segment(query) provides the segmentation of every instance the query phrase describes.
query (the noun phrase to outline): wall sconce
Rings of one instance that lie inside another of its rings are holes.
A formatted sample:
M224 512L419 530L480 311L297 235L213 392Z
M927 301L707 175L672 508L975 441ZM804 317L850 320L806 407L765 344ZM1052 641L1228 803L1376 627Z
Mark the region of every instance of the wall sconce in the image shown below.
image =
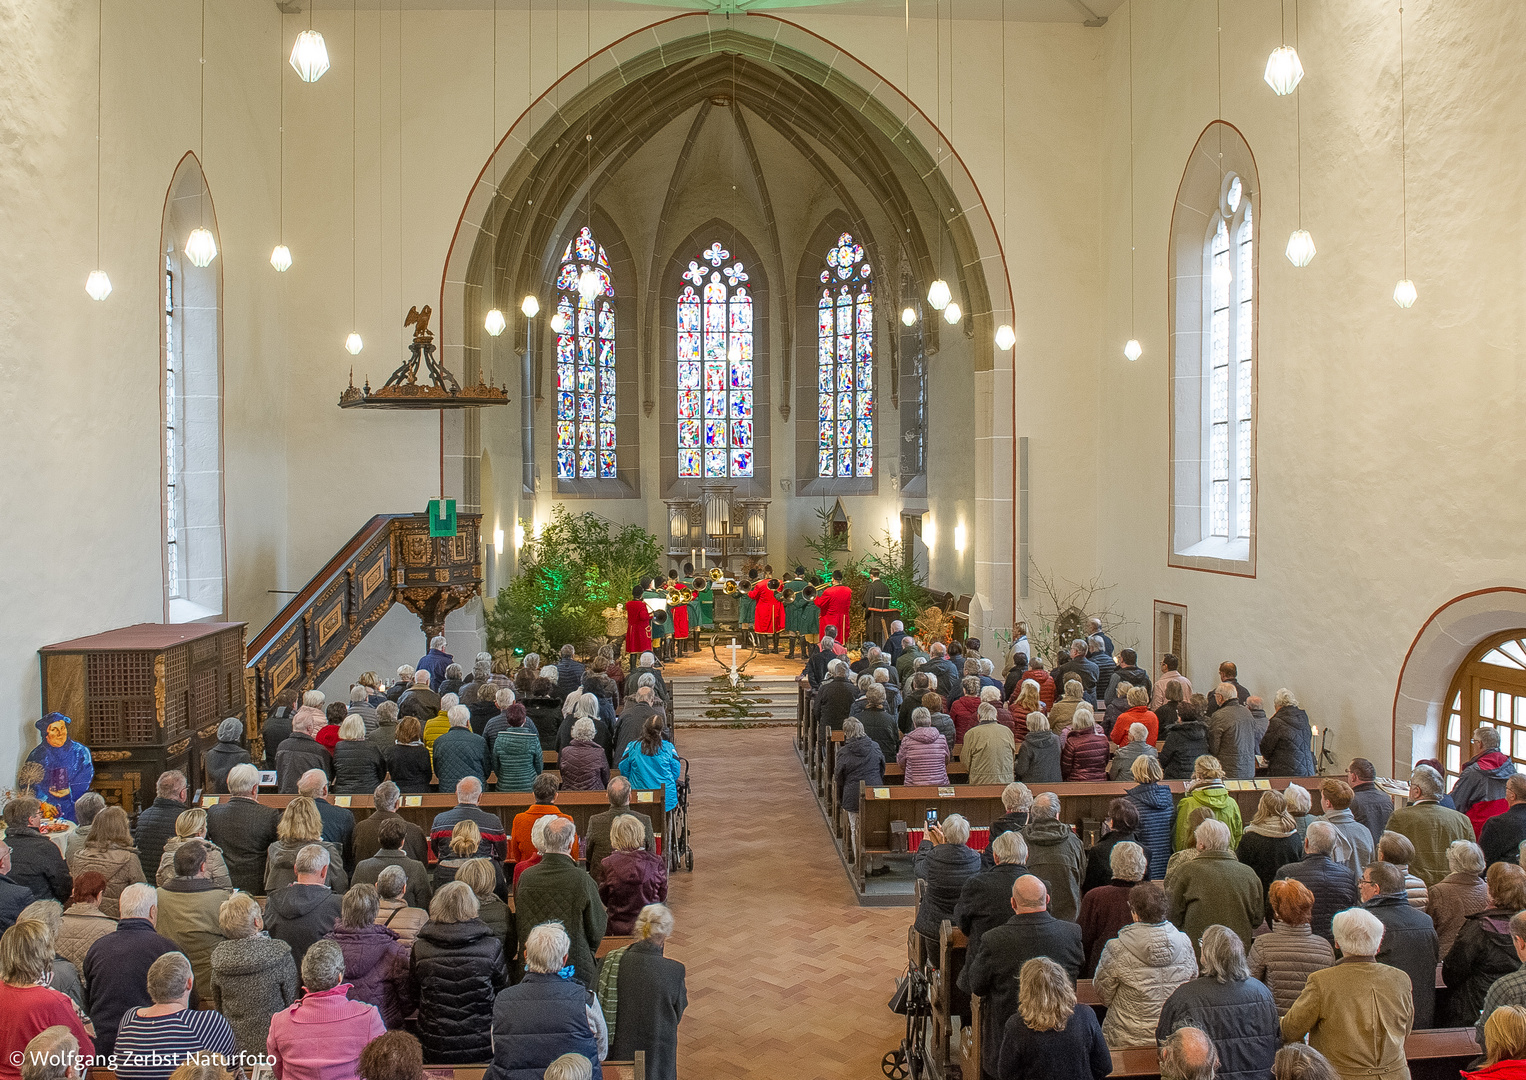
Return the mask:
M933 517L929 514L924 518L922 532L922 539L927 548L931 551L936 547L937 535L937 528Z
M961 523L955 525L954 536L954 548L957 553L963 553L965 549L966 537L966 531L964 525Z
M502 556L504 549L505 532L500 528L495 528L493 535L493 543L494 551L496 556Z
M516 523L514 527L514 547L516 551L520 550L523 546L525 542L525 530L522 523Z

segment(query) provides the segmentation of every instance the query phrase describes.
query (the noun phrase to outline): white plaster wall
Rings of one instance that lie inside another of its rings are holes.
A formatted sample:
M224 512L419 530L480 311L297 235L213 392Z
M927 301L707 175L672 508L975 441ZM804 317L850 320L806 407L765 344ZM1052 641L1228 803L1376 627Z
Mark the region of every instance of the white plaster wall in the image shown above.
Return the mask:
M1259 574L1254 580L1167 568L1167 345L1165 265L1171 205L1189 150L1215 112L1214 4L1208 0L1134 0L1138 331L1146 355L1132 366L1120 354L1129 332L1126 6L1107 25L1106 117L1097 135L1105 156L1105 285L1095 366L1100 567L1148 642L1150 602L1159 599L1188 605L1187 672L1196 685L1211 681L1219 659L1239 659L1242 682L1265 695L1286 684L1302 699L1316 725L1334 725L1337 756L1365 755L1387 768L1395 687L1406 651L1425 619L1452 596L1514 578L1523 550L1523 505L1512 495L1520 465L1523 250L1518 214L1523 180L1514 158L1526 124L1518 45L1526 33L1526 9L1467 0L1406 3L1410 273L1421 297L1411 311L1397 309L1390 294L1401 275L1396 9L1354 0L1302 5L1303 220L1320 250L1310 267L1295 270L1281 253L1297 217L1293 99L1273 96L1260 77L1280 30L1276 5L1224 4L1222 116L1245 133L1262 182L1257 451Z
M0 68L0 228L7 240L0 269L0 365L7 391L0 405L0 459L5 460L7 527L0 536L0 574L11 615L0 629L0 784L10 783L18 759L33 745L40 698L38 646L164 616L160 482L160 231L166 190L181 155L197 148L198 4L186 0L149 4L107 0L104 74L102 264L115 288L104 304L88 299L82 284L95 263L96 4L77 0L0 5L7 60ZM264 590L277 586L283 568L285 411L278 389L286 376L286 330L279 282L264 261L274 241L276 17L268 6L213 1L208 12L206 169L223 246L225 450L230 617L262 624L276 608Z

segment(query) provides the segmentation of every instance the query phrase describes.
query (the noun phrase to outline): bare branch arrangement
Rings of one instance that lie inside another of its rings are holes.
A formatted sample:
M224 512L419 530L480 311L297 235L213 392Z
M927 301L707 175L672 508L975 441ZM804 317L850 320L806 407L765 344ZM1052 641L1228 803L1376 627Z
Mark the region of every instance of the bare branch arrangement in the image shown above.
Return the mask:
M1105 583L1100 576L1078 583L1044 571L1033 564L1030 579L1037 586L1026 606L1020 609L1020 617L1026 624L1030 644L1047 663L1053 663L1062 647L1067 649L1072 641L1083 636L1087 618L1099 618L1103 629L1114 641L1115 647L1137 647L1137 637L1125 633L1135 625L1117 608L1109 594L1117 585Z

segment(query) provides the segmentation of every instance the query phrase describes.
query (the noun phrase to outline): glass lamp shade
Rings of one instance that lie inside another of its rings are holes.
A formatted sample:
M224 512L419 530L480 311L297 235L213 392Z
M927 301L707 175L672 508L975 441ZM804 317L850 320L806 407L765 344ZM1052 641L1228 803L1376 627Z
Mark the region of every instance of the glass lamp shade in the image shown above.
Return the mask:
M108 275L102 270L97 269L92 271L88 276L85 288L88 295L96 301L104 301L113 290Z
M550 326L554 333L561 334L566 330L569 320L559 311L551 317Z
M491 336L496 337L503 333L507 325L505 316L499 309L493 308L487 313L484 324L487 332Z
M1015 345L1016 337L1014 329L1009 324L1002 324L995 333L995 342L998 348L1003 351L1008 351Z
M527 294L523 300L521 306L521 310L527 318L533 318L541 308L537 297L533 294Z
M951 292L947 282L940 278L934 281L931 285L928 292L928 302L936 310L944 310L951 300Z
M292 264L292 258L289 248L282 243L274 248L270 257L270 263L277 272L285 272Z
M1404 309L1410 308L1415 302L1417 298L1417 290L1412 280L1406 278L1401 280L1396 284L1393 294L1394 300L1398 306Z
M1308 231L1300 228L1294 231L1290 236L1286 249L1286 256L1295 267L1306 267L1316 254L1316 248L1311 235Z
M1305 73L1296 51L1292 46L1283 45L1274 50L1269 57L1263 78L1278 96L1284 96L1293 93Z
M358 354L363 348L363 342L361 337L358 333L352 331L348 336L345 342L345 348L353 355Z
M917 320L917 313L913 307L908 306L903 309L900 317L903 325L909 327L915 324Z
M321 33L310 29L301 32L296 38L290 58L290 64L304 82L311 83L316 82L330 67L329 59L324 39Z
M209 265L217 255L217 247L213 236L207 229L199 227L190 232L183 253L197 268L203 268Z
M603 283L601 278L592 268L584 270L578 279L577 288L580 296L585 300L591 301L603 291Z
M943 316L945 321L951 325L957 324L960 320L962 316L962 309L958 303L950 300L947 305L943 308Z
M1123 351L1127 359L1131 362L1137 361L1142 354L1142 347L1139 341L1131 338L1127 341Z

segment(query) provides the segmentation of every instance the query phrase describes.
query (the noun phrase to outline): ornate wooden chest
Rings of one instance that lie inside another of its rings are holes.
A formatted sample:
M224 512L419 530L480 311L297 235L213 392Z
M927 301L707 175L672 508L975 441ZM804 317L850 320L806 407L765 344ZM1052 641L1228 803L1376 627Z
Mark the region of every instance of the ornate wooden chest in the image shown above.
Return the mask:
M244 670L244 623L191 623L170 625L140 624L41 648L42 712L62 712L74 719L73 736L91 749L95 767L94 789L132 814L153 801L156 780L163 770L178 769L185 773L192 793L202 786L202 755L216 743L216 728L224 718L235 717L248 724Z

